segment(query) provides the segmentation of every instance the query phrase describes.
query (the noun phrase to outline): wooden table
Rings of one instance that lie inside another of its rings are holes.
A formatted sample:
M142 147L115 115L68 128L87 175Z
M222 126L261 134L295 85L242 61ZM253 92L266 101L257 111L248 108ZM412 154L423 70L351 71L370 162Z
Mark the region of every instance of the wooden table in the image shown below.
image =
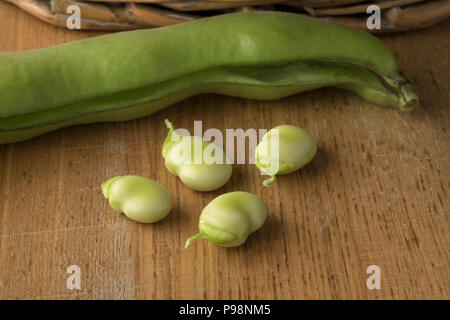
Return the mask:
M25 142L0 146L0 298L63 299L379 299L449 299L449 207L450 176L449 171L450 138L449 134L450 20L441 25L421 31L382 36L383 40L396 52L405 75L414 83L422 102L414 111L400 115L396 110L375 106L349 93L335 89L321 89L270 102L253 101L216 95L197 96L172 106L150 117L122 123L96 124L67 128ZM160 150L166 131L163 121L168 117L176 126L193 130L193 120L203 120L203 128L268 128L285 123L297 124L309 131L317 140L319 151L313 162L297 173L281 177L270 189L260 186L263 179L253 165L235 165L231 181L222 189L208 193L198 193L190 190L165 169ZM267 223L241 247L233 249L221 248L205 241L198 241L188 249L183 248L186 238L197 232L198 217L203 207L216 196L236 189L257 193L269 207ZM136 174L156 179L168 188L174 197L174 209L164 221L150 225L137 224L111 209L101 194L100 183L114 175ZM39 48L97 35L100 33L69 31L50 26L22 12L10 4L0 2L0 52ZM366 285L367 267L375 264L381 269L381 289L369 290ZM66 285L67 267L78 265L81 272L81 289L69 290Z

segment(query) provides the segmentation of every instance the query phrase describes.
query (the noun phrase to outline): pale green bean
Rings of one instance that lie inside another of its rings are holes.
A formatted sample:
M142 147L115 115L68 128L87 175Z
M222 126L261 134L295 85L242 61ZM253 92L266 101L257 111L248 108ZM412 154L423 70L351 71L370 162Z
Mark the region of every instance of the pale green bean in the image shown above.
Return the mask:
M255 165L264 173L271 177L263 182L264 186L269 186L275 180L277 175L281 175L291 173L301 168L311 161L316 154L317 148L315 141L310 134L301 128L291 125L280 125L268 131L257 146L255 154Z
M129 218L135 221L143 223L154 223L166 217L172 208L172 197L166 188L154 180L138 176L130 175L126 176L117 176L106 181L101 185L103 194L105 198L109 199L109 203L114 210L125 213L124 214Z
M199 233L189 238L186 242L185 247L187 247L196 239L205 239L224 247L235 247L243 244L251 233L261 228L267 217L267 209L263 202L255 195L247 192L238 192L225 193L211 201L203 210L200 216L199 227Z

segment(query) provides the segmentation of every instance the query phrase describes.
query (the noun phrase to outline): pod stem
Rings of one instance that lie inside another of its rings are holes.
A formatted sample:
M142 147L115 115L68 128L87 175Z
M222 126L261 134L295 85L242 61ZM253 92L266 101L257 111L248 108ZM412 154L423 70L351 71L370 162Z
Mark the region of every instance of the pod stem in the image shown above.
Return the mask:
M402 111L406 111L410 110L418 103L419 99L413 88L412 84L407 80L406 80L400 72L399 76L395 77L387 75L382 75L377 73L373 71L373 72L384 86L387 89L397 98L397 107ZM373 102L378 103L377 100Z
M413 106L417 103L419 99L412 86L410 83L405 83L407 84L402 85L400 89L401 90L400 109L402 111L407 111L413 108Z
M199 233L187 239L186 243L185 244L185 248L189 247L192 242L193 241L197 239L204 239L207 237L201 232L199 232Z
M276 175L270 175L270 178L263 181L263 185L266 187L269 187L276 179Z

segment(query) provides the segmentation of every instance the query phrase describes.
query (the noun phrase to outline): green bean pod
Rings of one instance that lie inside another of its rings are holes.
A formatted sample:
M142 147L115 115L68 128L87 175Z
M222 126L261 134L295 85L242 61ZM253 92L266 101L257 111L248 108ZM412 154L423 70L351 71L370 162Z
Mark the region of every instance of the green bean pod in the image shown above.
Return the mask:
M383 42L368 34L342 25L288 13L272 12L250 12L221 15L163 28L116 33L37 50L0 53L0 143L20 141L67 126L95 122L128 120L149 115L167 106L196 94L209 92L254 99L269 100L325 86L332 86L349 90L374 103L409 111L418 99L411 85L402 77L394 54Z

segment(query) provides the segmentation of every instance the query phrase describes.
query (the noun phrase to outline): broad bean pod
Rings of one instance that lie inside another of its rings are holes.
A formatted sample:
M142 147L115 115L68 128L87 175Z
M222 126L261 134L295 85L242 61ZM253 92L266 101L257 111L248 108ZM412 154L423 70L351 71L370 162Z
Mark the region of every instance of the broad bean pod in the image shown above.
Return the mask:
M345 26L294 14L275 12L249 12L222 15L162 28L115 33L37 50L0 53L0 143L20 141L67 126L95 122L128 120L149 115L171 104L196 94L209 92L254 99L269 100L325 86L332 86L349 90L374 103L409 111L418 99L411 85L401 75L394 53L382 42L369 34Z

